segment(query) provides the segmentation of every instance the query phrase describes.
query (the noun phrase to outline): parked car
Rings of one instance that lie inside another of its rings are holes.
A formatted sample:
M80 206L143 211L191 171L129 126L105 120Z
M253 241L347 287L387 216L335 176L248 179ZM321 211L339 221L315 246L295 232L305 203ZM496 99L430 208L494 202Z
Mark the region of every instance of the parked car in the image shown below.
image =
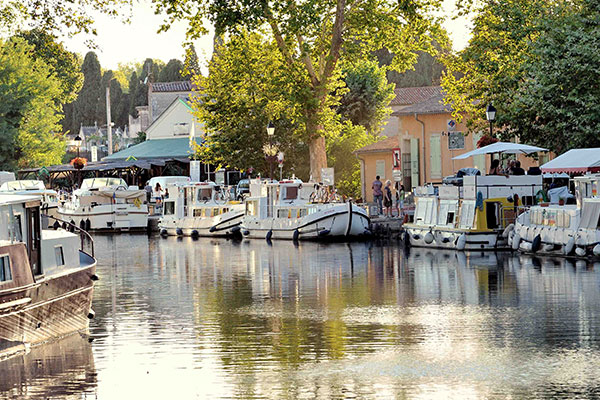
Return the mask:
M443 184L461 186L463 185L463 177L468 176L481 175L481 173L478 169L474 168L470 168L462 168L454 175L445 177L442 182Z

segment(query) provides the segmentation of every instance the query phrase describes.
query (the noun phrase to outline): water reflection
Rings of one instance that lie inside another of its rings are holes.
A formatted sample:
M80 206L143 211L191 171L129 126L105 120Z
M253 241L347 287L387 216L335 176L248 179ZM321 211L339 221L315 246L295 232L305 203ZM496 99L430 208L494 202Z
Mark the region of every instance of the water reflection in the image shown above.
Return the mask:
M91 326L95 367L98 373L95 395L100 399L129 398L167 398L176 393L183 398L385 398L592 397L600 393L599 344L600 266L558 260L517 257L507 253L476 253L468 255L449 251L412 249L408 252L394 244L327 244L253 241L201 240L119 235L96 237L99 280L94 301L96 317Z

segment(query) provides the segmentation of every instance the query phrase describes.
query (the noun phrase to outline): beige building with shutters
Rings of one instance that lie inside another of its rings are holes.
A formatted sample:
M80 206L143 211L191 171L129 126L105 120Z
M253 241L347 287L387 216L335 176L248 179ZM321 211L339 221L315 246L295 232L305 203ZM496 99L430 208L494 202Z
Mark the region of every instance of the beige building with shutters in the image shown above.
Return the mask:
M361 175L363 199L369 203L373 200L371 184L377 174L381 175L384 182L386 179L402 181L407 190L427 183L440 184L444 177L454 175L460 168L475 167L485 174L489 167L490 157L478 156L462 160L452 160L453 157L475 149L482 133L471 133L466 135L467 130L464 121L458 123L453 119L451 107L442 103L444 95L440 86L396 89L396 94L394 110L387 125L392 128L383 131L387 137L379 142L364 147L354 152L361 162ZM538 162L525 156L518 156L525 170ZM399 154L399 160L394 160L394 152Z

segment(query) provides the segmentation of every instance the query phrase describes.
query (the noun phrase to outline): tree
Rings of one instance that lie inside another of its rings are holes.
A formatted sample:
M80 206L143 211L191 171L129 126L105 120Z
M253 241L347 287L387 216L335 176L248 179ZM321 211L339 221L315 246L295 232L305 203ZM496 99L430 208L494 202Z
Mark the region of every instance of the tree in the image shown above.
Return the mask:
M215 25L216 34L239 31L240 26L251 30L264 26L268 28L284 61L281 68L289 74L301 74L305 79L306 85L301 103L303 107L302 117L298 122L304 125L310 150L310 167L312 176L319 180L321 168L327 166L325 137L332 132L328 129L334 122L330 108L337 100L332 94L336 86L338 60L343 59L367 59L372 52L381 48L388 48L394 56L389 68L399 71L407 70L417 59L416 51L422 50L435 51L430 40L437 39L442 43L444 39L438 26L431 13L440 7L439 0L423 0L381 1L359 0L348 3L344 0L333 2L319 1L304 3L293 1L281 2L209 1L183 0L179 1L157 0L157 12L166 12L168 19L162 29L177 19L188 19L189 25L188 35L193 38L206 32L203 26L205 19L211 20Z
M60 133L60 100L64 94L62 82L54 76L52 67L48 66L42 59L32 57L33 47L20 38L14 38L7 42L0 42L0 168L9 170L55 164L60 162L65 150L64 142Z
M394 95L394 84L388 84L385 71L379 68L376 61L363 60L353 64L347 63L342 68L343 80L348 90L341 97L337 112L342 115L342 120L348 120L354 125L362 125L370 135L376 135L381 130L383 121L389 116L391 110L388 106Z
M192 99L196 117L205 124L206 135L204 145L197 148L196 157L208 163L227 166L243 170L252 167L258 172L268 176L268 168L263 147L269 143L266 127L270 120L274 121L276 128L272 142L277 144L278 151L282 151L286 154L285 171L307 178L309 173L306 163L301 161L307 156L307 146L302 142L303 128L295 122L301 115L301 108L291 100L296 96L297 80L303 80L298 76L285 74L281 66L283 59L276 50L276 44L265 40L259 33L242 33L238 35L233 35L230 40L221 46L218 53L209 64L209 74L206 78L196 74L194 81L198 87L204 88L202 95Z
M98 104L101 99L104 99L104 92L102 92L101 75L101 68L95 52L88 52L85 57L82 66L82 70L84 77L83 85L74 104L74 111L73 124L71 128L72 132L79 132L80 125L92 125L96 122L102 121L102 117L98 110Z
M186 48L185 54L183 74L183 78L190 80L196 75L200 73L199 60L193 43L190 43Z
M160 72L158 79L159 82L168 82L181 81L185 79L182 76L182 72L184 68L183 63L179 60L175 59L171 59L166 65Z
M135 97L138 90L138 87L140 84L137 74L134 70L131 74L129 81L129 105L128 110L130 115L134 117L139 116L135 108L136 106L136 102Z

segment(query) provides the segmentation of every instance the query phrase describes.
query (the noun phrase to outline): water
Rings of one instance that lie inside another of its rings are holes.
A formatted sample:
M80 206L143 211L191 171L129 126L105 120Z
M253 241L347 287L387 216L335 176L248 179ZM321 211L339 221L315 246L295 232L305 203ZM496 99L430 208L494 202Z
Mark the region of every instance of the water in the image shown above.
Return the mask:
M479 253L468 256L450 251L412 249L407 255L398 244L328 244L276 242L271 246L262 241L233 242L228 240L159 238L140 235L96 236L99 279L93 304L97 317L90 323L91 343L79 334L50 345L34 348L29 354L0 363L1 398L167 399L172 398L377 399L400 398L414 399L543 398L600 398L600 264L519 257L504 253Z

